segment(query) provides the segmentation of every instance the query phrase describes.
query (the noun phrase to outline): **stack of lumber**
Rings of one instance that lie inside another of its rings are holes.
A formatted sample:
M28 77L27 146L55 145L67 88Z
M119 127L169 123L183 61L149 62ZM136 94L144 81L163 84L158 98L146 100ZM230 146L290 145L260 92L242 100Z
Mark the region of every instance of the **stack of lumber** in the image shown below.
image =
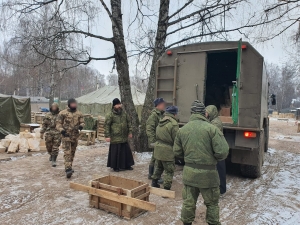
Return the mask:
M104 141L105 139L104 135L104 131L105 117L99 116L98 117L97 132L97 137L99 141Z
M40 151L42 146L41 145L41 140L39 135L40 130L38 127L36 130L35 128L35 133L31 133L27 130L23 131L25 132L20 132L19 135L14 135L10 134L5 137L5 139L2 139L0 144L1 146L0 150L1 152L14 153L19 152L23 153L27 153L29 151ZM5 148L4 152L3 148Z

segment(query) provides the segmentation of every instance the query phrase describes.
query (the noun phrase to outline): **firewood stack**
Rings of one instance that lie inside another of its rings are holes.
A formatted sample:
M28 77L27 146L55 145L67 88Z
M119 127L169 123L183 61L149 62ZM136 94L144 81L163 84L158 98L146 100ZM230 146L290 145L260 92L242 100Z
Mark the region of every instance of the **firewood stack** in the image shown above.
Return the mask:
M104 135L104 131L105 117L99 116L98 115L98 120L97 133L97 137L99 141L104 141L105 139Z

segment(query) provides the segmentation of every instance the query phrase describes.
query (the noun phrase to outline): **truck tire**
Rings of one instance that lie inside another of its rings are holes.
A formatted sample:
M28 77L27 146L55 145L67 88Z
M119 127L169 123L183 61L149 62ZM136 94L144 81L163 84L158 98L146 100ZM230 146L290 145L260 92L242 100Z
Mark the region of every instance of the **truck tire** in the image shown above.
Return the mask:
M243 176L250 178L259 178L261 175L262 171L262 167L264 159L265 140L265 136L264 131L261 131L260 136L260 145L259 150L257 156L257 164L256 166L250 165L245 165L241 164L241 172Z
M265 125L264 129L265 139L265 143L264 152L267 152L268 151L269 141L269 122Z

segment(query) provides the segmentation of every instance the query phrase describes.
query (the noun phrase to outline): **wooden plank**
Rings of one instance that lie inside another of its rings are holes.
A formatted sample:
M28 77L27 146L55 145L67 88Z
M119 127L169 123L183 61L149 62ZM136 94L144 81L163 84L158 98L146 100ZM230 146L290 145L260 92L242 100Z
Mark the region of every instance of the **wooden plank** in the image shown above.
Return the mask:
M131 190L132 193L134 193L147 188L147 187L150 185L146 183L142 185Z
M146 193L140 195L134 198L142 200L144 198L148 197L150 194L150 192L146 192Z
M96 196L114 201L118 202L135 207L154 212L156 209L156 205L152 203L133 198L126 196L120 195L107 191L106 191L99 189L94 188L80 184L75 183L71 182L70 184L70 188L76 190L86 192L92 195L96 195Z
M171 191L163 189L151 187L149 187L149 189L150 193L156 195L169 198L173 198L174 200L175 196L175 191Z

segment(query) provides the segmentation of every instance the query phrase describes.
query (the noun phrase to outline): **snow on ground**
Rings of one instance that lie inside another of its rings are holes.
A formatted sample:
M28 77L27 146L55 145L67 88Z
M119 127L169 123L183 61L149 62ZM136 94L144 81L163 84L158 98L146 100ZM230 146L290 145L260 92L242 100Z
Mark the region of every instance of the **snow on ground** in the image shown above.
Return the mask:
M157 208L156 212L148 212L132 220L125 220L111 213L89 207L88 197L86 193L76 191L69 189L69 181L65 177L62 155L61 151L58 160L58 167L54 168L50 167L47 154L37 153L29 157L17 157L10 161L0 162L0 224L29 225L55 224L112 225L148 225L152 224L165 225L181 225L180 216L182 201L181 193L182 189L182 167L176 167L172 188L176 193L176 199L168 199L153 195L150 196L150 201L156 204ZM286 138L276 139L275 136L297 136L294 131L295 127L285 122L275 120L270 122L272 126L271 133L270 148L266 154L262 177L258 179L247 179L240 176L238 165L232 165L228 170L228 191L220 200L220 213L222 225L295 225L300 224L300 158L299 143L294 141L287 141ZM90 147L80 146L75 158L74 165L75 172L71 180L73 182L84 184L97 177L111 174L150 183L147 178L149 161L151 157L151 153L134 153L136 163L134 170L117 173L112 172L106 165L108 148L108 144L98 144ZM200 225L205 224L205 209L202 198L200 196L197 206L196 216L194 224Z

